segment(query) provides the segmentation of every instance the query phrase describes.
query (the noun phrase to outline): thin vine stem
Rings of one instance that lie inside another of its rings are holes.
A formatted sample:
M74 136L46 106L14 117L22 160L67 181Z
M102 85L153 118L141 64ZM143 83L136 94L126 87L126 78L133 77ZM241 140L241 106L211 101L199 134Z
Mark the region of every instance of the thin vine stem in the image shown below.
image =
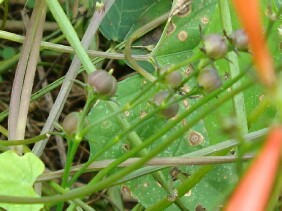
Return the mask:
M96 95L92 92L91 92L90 88L89 88L87 101L81 114L80 117L77 128L77 131L74 137L70 136L69 138L68 136L68 150L66 163L64 172L62 180L62 186L63 188L70 187L68 180L70 171L73 161L74 158L78 148L82 140L83 136L80 135L80 131L81 131L85 124L85 120L87 115L91 109L93 105L93 104L96 100Z
M42 134L38 136L27 139L21 140L8 140L10 141L4 140L0 140L0 145L7 146L8 146L25 145L35 143L46 138L49 138L50 136L47 132L46 134Z
M75 199L69 202L72 203L72 202L76 204L82 208L86 211L95 211L95 209L90 207L90 206L86 204L86 203L79 199ZM67 190L66 190L60 186L56 183L52 181L49 184L53 189L59 193L61 193L62 194L67 192Z
M1 29L3 29L5 27L8 16L9 10L9 0L4 0L4 14L2 18L2 22L0 28Z
M141 75L147 79L151 81L157 80L156 79L156 78L144 69L132 58L131 53L131 47L132 43L140 37L140 35L144 34L144 32L147 32L158 26L165 21L169 17L169 13L167 13L157 18L145 25L135 31L129 38L125 44L125 56L126 58L135 70Z
M75 51L73 47L60 44L56 44L52 42L41 41L40 45L42 50L50 50L63 53L75 53ZM87 50L86 52L89 56L94 58L97 57L112 59L125 59L125 55L121 53L104 52L100 51L92 50ZM19 43L23 43L23 42L25 38L24 36L19 35L9 32L1 30L0 31L0 38ZM142 60L146 61L151 57L148 55L132 55L133 59L138 60Z
M69 176L70 171L73 161L73 159L79 146L80 142L77 142L72 140L68 140L68 145L67 158L66 163L64 167L64 173L62 178L62 182L61 184L62 188L66 188Z
M8 137L8 130L2 126L0 124L0 134L1 132L4 136Z
M27 32L27 38L23 44L22 53L19 62L17 66L16 73L14 78L11 96L10 103L10 108L8 122L9 139L13 140L16 139L24 139L27 117L28 109L36 67L39 55L39 44L42 38L43 32L43 26L45 21L46 9L47 7L45 2L35 2L35 9L33 10L31 18ZM20 156L22 153L22 146L16 146L11 148L14 149Z
M56 0L45 0L53 16L61 29L65 35L66 38L74 49L76 49L76 53L78 57L83 65L87 73L91 73L93 71L94 67L91 61L80 42L78 36L69 20L58 1Z
M153 173L163 169L175 166L204 165L217 164L234 163L239 157L231 155L227 156L198 156L192 157L189 152L188 154L178 157L165 157L153 158L147 162L145 168L150 167L150 171L144 170L143 174L138 174L138 176L129 176L129 175L121 180L117 181L118 183L111 184L114 186L137 178L138 177ZM84 173L89 172L94 172L107 167L111 163L116 159L110 159L108 160L102 160L93 162L86 170ZM46 173L40 176L36 181L38 182L43 181L47 181L55 179L61 178L64 170L63 169L58 171L50 172ZM117 167L125 167L129 166L133 164L141 158L131 158L123 162ZM77 172L82 166L82 164L71 167L70 174ZM209 154L227 149L231 149L233 145L227 145L223 149L221 148L215 151L210 151L205 154ZM247 154L242 157L242 160L244 161L255 158L252 154ZM199 152L195 151L194 154ZM143 170L142 168L138 170Z

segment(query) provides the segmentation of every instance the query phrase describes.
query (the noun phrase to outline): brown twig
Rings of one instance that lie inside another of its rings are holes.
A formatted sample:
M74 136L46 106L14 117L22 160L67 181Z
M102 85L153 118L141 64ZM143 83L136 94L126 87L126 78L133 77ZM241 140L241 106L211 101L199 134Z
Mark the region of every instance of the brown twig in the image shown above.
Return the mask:
M60 160L63 167L66 161L66 153L63 138L59 136L55 136L57 147L59 154ZM42 66L38 66L38 76L41 81L42 79L42 84L41 82L42 88L48 86L48 83L45 76L45 72L43 67ZM47 108L49 111L51 110L54 103L51 93L47 92L44 96L47 103ZM29 17L26 14L24 10L21 14L22 14L22 16L23 22L26 28L27 29L29 21ZM41 62L41 59L39 55L38 62Z
M172 166L197 165L202 165L219 164L230 163L234 162L238 159L237 156L204 156L202 157L168 157L154 158L147 162L145 166L164 166L168 167ZM97 171L107 167L110 164L116 160L114 159L108 159L110 160L97 161L93 163L87 168L86 172L88 172ZM37 182L38 182L60 178L63 174L63 170L58 170L60 171L50 172L46 173L38 177ZM131 158L119 165L118 167L124 167L129 166L141 159L139 158ZM81 164L72 167L70 173L73 174L80 169L82 165ZM248 160L253 158L253 155L246 155L242 157L242 160Z
M24 42L22 52L17 68L12 90L10 105L10 109L8 122L9 134L9 139L24 139L25 130L30 98L36 67L39 54L40 44L42 38L44 21L45 21L46 9L47 7L44 1L36 1L35 8L32 14L31 19L27 33L26 39ZM14 148L18 154L22 154L22 146L18 146Z
M13 31L23 31L25 27L24 28L24 23L23 21L15 20L7 20L5 25L4 30ZM58 23L52 22L46 22L44 25L43 31L54 31L58 29L59 28L57 24ZM2 24L2 20L0 20L0 25Z

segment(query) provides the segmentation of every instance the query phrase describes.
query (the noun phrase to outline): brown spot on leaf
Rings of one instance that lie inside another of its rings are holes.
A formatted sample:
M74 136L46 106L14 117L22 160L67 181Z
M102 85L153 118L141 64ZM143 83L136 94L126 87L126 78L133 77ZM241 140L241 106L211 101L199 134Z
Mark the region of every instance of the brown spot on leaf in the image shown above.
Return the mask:
M123 147L127 152L128 150L129 152L130 148L129 144L124 144Z
M190 132L188 136L188 141L190 145L195 146L200 144L204 141L204 137L199 133L195 131L191 132Z
M201 22L204 24L208 24L209 23L209 19L208 18L204 16L204 17L201 18Z
M190 91L190 88L186 83L181 89L182 92L186 94L187 93Z
M171 176L173 181L177 180L177 176L180 172L180 170L176 167L174 167L170 172L170 176Z
M225 72L224 75L224 80L230 79L228 78L230 77L228 72Z
M191 0L178 0L178 2L177 2L175 10L174 9L173 15L175 15L175 14L180 17L184 17L188 16L191 12Z
M131 192L130 188L124 185L122 185L121 188L122 193L125 193L123 194L127 193L131 194Z
M177 36L178 39L182 42L186 41L188 37L188 35L186 31L183 30L179 32Z
M171 20L168 24L166 31L166 34L169 35L174 32L176 28L175 24L174 24Z
M185 75L189 76L192 72L194 68L193 67L192 65L188 65L188 66L185 70Z
M201 204L197 205L197 207L195 209L195 211L206 211L206 208L202 207L202 205Z

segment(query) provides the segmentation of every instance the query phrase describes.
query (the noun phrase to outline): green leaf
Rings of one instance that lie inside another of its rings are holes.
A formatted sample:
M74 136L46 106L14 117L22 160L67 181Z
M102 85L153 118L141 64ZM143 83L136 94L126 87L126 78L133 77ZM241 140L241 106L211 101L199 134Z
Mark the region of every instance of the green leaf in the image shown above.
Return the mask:
M119 42L123 41L125 37L132 33L134 30L152 20L165 12L169 10L170 4L170 0L141 0L143 1L135 0L120 0L115 2L105 17L101 25L100 24L100 29L102 33L107 39Z
M33 185L36 179L44 170L44 165L41 160L32 153L27 153L23 156L18 156L15 152L11 151L6 151L0 155L0 164L1 168L0 177L0 195L16 196L39 197L33 189ZM43 208L43 204L32 204L28 205L14 204L10 204L0 203L0 207L7 210L20 211L35 211L39 210Z
M160 63L160 65L165 64L174 64L184 59L188 58L191 54L194 48L198 46L198 45L201 40L201 35L199 29L200 24L204 28L210 21L212 15L215 9L216 3L218 1L212 0L200 2L198 1L192 1L191 10L185 15L174 15L171 19L167 24L160 40L152 54Z
M236 173L234 170L236 165L232 164L225 164L223 165L219 165L214 168L198 183L187 193L184 195L183 200L184 203L189 210L197 210L196 208L200 206L206 210L219 210L222 205L224 200L225 200L227 195L231 189L236 183L238 178Z

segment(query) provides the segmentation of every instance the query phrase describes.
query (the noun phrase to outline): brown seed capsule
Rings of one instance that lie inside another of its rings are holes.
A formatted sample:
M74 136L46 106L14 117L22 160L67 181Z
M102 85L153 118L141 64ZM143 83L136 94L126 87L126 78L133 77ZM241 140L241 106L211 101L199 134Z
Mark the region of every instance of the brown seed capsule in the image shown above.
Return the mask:
M113 96L116 92L117 88L117 82L115 78L107 72L103 70L98 70L96 71L95 71L88 76L88 84L94 88L94 91L101 95L109 96Z
M79 124L79 119L80 117L78 112L73 112L69 114L68 114L63 121L62 126L64 130L67 134L71 134L75 132L77 130L78 122Z
M235 47L240 50L246 50L248 48L249 40L248 42L248 37L245 31L241 29L234 31L231 36L232 42Z
M177 113L179 109L179 105L178 103L174 103L170 105L169 106L162 110L161 111L162 116L163 116L168 119L174 117ZM167 99L169 95L168 91L161 91L154 96L153 100L155 104L159 106ZM168 103L172 101L172 99L171 99L167 101L169 102Z
M204 38L204 47L203 49L207 55L209 57L213 59L218 59L223 57L226 55L228 48L227 43L225 39L222 35L216 34L212 34L207 36Z
M166 73L170 66L165 66L161 69L160 73L161 75L166 74L168 74L165 77L165 81L171 88L175 88L179 87L180 83L181 85L182 79L182 75L179 70L178 72L177 70L169 73Z
M181 84L182 80L182 76L180 72L178 71L174 71L170 73L166 76L166 81L169 85L172 88L176 88Z
M198 81L199 85L203 87L205 91L210 92L211 92L218 88L222 85L222 82L218 74L216 69L209 67L206 68L200 71L198 78Z

